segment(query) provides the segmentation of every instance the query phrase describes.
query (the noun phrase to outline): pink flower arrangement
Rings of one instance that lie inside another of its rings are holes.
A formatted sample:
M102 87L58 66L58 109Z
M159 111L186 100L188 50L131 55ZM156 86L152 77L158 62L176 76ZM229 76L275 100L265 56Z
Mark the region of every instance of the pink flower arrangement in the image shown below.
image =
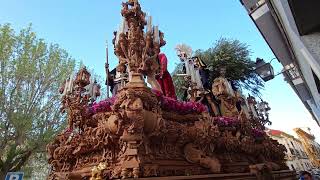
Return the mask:
M112 107L111 107L114 103L116 99L116 98L114 95L113 97L103 100L97 103L95 101L89 108L89 114L91 115L95 114L99 112L107 112L112 111Z
M220 126L236 126L240 124L239 120L237 118L225 117L213 117L214 121Z
M189 102L179 101L175 99L168 97L164 96L161 92L153 89L152 91L158 98L160 102L161 108L167 111L174 111L180 114L200 113L201 113L207 110L206 106L200 103L196 102Z
M160 104L161 108L167 111L173 111L182 114L201 113L207 110L206 106L200 103L196 102L189 102L179 101L177 100L163 95L162 92L152 89L152 91L157 97L160 102ZM88 109L88 114L91 115L95 114L99 112L105 112L112 111L112 106L116 100L116 96L109 98L101 101L97 103L93 103Z
M262 137L266 135L266 134L263 130L257 129L252 129L252 133L254 137Z

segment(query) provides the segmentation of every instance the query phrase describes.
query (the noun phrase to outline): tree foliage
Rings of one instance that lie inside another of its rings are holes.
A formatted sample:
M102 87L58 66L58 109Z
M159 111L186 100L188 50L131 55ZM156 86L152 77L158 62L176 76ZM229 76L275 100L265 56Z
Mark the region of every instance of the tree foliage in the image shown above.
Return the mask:
M62 49L56 44L48 44L42 39L37 38L36 33L32 31L31 26L20 31L20 33L15 33L9 24L0 25L0 158L0 179L4 179L3 176L9 171L18 171L34 153L45 150L45 146L60 129L64 120L59 112L60 100L60 96L58 90L63 81L74 71L75 66L75 62L66 51Z
M225 38L221 38L215 43L214 47L208 49L204 51L202 50L196 50L195 55L200 57L208 66L208 67L211 72L211 80L219 76L219 67L226 67L226 78L231 81L234 86L239 89L245 89L255 95L259 95L261 89L265 86L262 80L255 71L255 62L250 60L250 51L247 44L242 43L238 40L227 39Z
M179 63L175 68L172 74L172 78L175 88L176 95L179 100L186 100L184 99L183 99L185 91L185 89L187 85L187 84L184 79L183 77L179 76L176 75L179 74L184 74L183 69L183 64L181 63Z
M214 43L214 46L206 50L198 50L193 54L201 58L207 65L210 72L210 76L209 81L212 82L215 78L219 76L219 67L226 67L226 78L231 81L234 87L238 89L250 91L254 95L260 95L260 91L264 86L262 79L255 72L255 62L250 60L250 52L247 45L237 40L222 38ZM174 77L174 82L177 87L179 97L181 97L181 88L180 88L183 84L183 80L179 77ZM181 71L181 66L177 66L173 74L174 75Z

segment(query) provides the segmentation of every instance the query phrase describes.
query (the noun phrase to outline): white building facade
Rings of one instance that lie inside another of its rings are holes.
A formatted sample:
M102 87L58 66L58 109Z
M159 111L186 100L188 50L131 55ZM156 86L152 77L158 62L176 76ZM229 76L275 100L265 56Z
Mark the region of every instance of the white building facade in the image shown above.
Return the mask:
M249 15L275 55L284 68L283 73L287 81L291 86L319 125L320 123L320 45L320 1L314 0L307 1L301 0L240 0L243 5L247 10Z
M286 154L286 163L289 168L298 172L301 171L306 171L310 170L314 168L306 153L303 148L301 141L297 139L293 136L281 131L269 129L268 131L267 129L267 134L273 139L278 141L281 144L285 146L287 151Z

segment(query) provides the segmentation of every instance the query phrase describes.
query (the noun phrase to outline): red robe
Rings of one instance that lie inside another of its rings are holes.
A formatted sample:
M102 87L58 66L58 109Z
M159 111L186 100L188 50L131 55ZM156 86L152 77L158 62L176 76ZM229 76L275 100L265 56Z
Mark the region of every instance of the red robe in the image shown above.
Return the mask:
M172 98L177 99L176 95L175 90L172 79L170 74L167 70L167 57L162 53L161 53L158 55L160 67L160 76L157 76L157 80L159 83L161 87L161 89L164 95Z

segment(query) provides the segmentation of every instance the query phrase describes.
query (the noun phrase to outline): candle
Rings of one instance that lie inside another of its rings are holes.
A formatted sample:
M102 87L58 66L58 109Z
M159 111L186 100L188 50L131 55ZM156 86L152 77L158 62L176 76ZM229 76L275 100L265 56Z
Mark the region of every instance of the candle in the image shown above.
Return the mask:
M66 92L67 94L70 93L70 80L71 82L70 78L71 77L69 77L66 84Z
M123 33L129 32L128 31L129 29L128 24L128 23L125 19L124 22Z
M68 92L72 93L73 84L73 80L72 75L70 75L69 82Z
M91 98L93 95L93 83L92 79L90 79L90 83L88 87L88 91L90 91L88 93Z
M95 101L96 99L97 88L98 88L96 83L93 83L92 90L92 97Z
M124 33L125 28L124 30L125 26L125 18L123 17L121 21L120 30L120 34L123 33Z
M115 47L118 43L120 34L120 26L119 26L116 36L115 43Z
M121 22L118 29L116 36L115 45L118 44L119 38L121 33L123 33L124 29L124 22L125 20L123 16L121 19Z
M148 16L147 25L147 32L150 32L152 29L152 16Z
M67 93L68 83L68 79L65 80L64 88L63 95L66 95Z
M159 32L158 26L155 26L154 29L154 40L156 43L160 43Z

